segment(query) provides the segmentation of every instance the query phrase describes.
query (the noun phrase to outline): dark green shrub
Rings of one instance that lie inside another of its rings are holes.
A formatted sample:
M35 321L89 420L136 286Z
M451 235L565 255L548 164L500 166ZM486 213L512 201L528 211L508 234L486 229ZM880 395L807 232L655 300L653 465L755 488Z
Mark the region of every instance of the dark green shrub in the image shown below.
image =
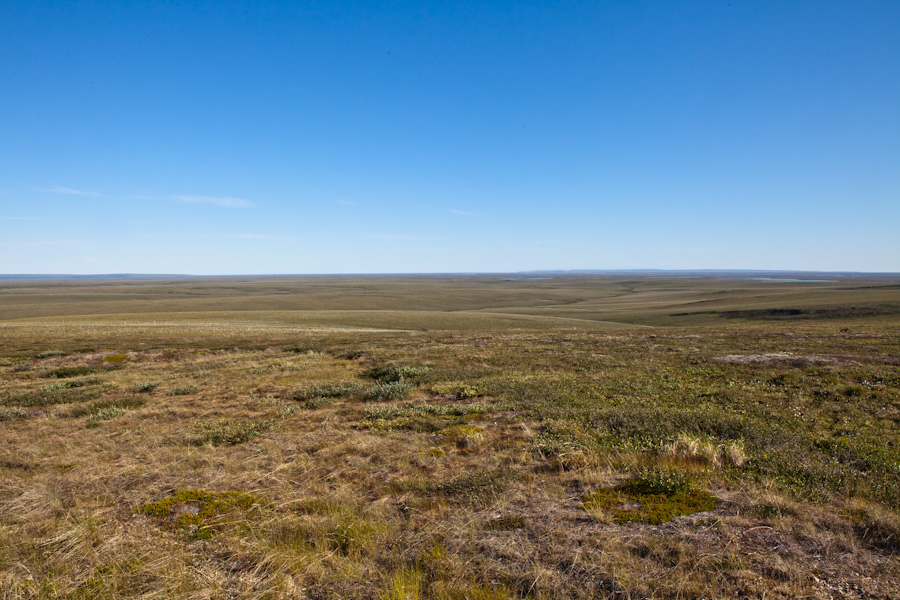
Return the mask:
M134 385L131 390L135 393L148 393L153 391L161 384L158 382L143 382Z
M120 369L123 366L114 364L113 365L93 366L87 365L77 366L61 367L47 371L41 374L41 377L48 378L66 378L77 377L99 372L103 372Z
M13 391L6 393L2 400L2 404L13 406L31 407L73 403L96 398L109 389L109 386L102 386L92 387L97 383L96 380L82 380L55 383L43 386L35 390Z
M214 446L225 445L235 445L243 443L258 437L270 429L275 423L275 418L263 421L255 422L239 422L231 420L224 420L216 422L198 422L193 425L201 435L197 441L200 444L208 443Z
M181 385L173 388L167 395L170 396L176 396L187 395L192 394L198 392L199 388L194 385Z
M403 365L390 364L382 366L375 367L365 372L365 376L383 383L400 382L410 379L414 379L425 375L431 370L426 366Z
M292 399L299 401L306 401L317 398L333 398L348 397L358 395L364 390L363 386L357 383L349 382L330 382L296 390L292 395Z

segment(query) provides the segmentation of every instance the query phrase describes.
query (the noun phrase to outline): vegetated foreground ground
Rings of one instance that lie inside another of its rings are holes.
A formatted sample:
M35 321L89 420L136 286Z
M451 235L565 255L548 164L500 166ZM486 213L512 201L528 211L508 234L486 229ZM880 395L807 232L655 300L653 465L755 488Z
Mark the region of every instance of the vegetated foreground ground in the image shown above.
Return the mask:
M256 296L258 282L193 281L168 283L173 300L148 300L153 311L140 311L143 294L161 294L158 282L134 283L114 301L118 314L99 314L116 284L3 283L0 346L0 598L891 598L900 598L900 293L896 280L847 280L826 284L584 278L549 281L445 281L341 279L347 304L329 308L340 293L326 281L285 280L285 297ZM385 301L366 311L368 296Z

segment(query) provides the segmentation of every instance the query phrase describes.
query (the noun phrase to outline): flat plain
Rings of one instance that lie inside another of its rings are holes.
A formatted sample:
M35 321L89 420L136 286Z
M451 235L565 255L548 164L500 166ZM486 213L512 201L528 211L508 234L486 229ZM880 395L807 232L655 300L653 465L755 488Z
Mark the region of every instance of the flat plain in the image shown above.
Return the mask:
M244 277L0 282L0 598L386 598L391 599L632 598L900 598L900 277L834 275L827 281L767 281L738 276L566 275L539 276Z

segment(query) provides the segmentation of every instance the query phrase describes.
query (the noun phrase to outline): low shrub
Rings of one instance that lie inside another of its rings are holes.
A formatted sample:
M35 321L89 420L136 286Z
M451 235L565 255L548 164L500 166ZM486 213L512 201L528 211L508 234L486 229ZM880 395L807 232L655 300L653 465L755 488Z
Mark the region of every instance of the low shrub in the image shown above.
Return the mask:
M252 422L241 422L230 420L224 420L216 422L198 422L194 424L195 429L199 431L200 436L196 443L203 444L210 444L214 446L225 445L235 445L243 443L258 437L273 427L275 423L275 418L262 421Z
M372 368L365 372L365 376L380 382L386 383L401 382L410 379L414 379L426 375L430 370L428 367L416 365L402 365L390 364Z
M43 372L40 376L44 378L50 378L59 379L77 377L100 372L105 372L122 368L121 365L114 364L112 365L88 365L61 367Z
M160 383L158 382L148 382L150 381L136 384L130 390L135 393L149 393L153 391L159 387Z
M9 408L0 408L0 422L30 417L29 412L22 408L18 407L13 407Z
M103 400L85 405L80 405L74 406L63 412L61 416L65 417L76 418L85 416L92 417L99 414L119 416L128 410L138 408L145 404L145 400L131 397L129 398L120 398ZM104 419L92 419L95 420L106 420Z
M295 390L292 396L293 400L306 401L317 398L337 398L354 396L360 394L365 388L358 383L348 382L331 382L329 383L319 384L308 387Z
M104 408L102 408L92 413L89 417L89 421L95 421L110 420L124 415L127 411L127 409L114 405Z
M10 406L32 407L74 403L96 398L112 387L110 386L95 386L96 380L83 380L79 381L63 382L46 385L35 390L13 391L7 392L2 399L2 404Z
M170 396L177 396L188 395L193 394L199 391L198 387L194 385L179 385L170 390L167 395Z

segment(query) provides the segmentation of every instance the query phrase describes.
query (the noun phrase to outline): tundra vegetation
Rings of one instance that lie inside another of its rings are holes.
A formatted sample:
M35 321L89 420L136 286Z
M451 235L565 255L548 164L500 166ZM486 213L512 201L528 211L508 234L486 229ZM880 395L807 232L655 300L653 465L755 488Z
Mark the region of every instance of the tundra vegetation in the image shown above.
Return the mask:
M0 283L0 598L255 598L502 599L525 598L898 598L900 589L900 281L886 277L834 277L834 282L779 282L707 278L567 276L540 281L493 277L204 279Z

